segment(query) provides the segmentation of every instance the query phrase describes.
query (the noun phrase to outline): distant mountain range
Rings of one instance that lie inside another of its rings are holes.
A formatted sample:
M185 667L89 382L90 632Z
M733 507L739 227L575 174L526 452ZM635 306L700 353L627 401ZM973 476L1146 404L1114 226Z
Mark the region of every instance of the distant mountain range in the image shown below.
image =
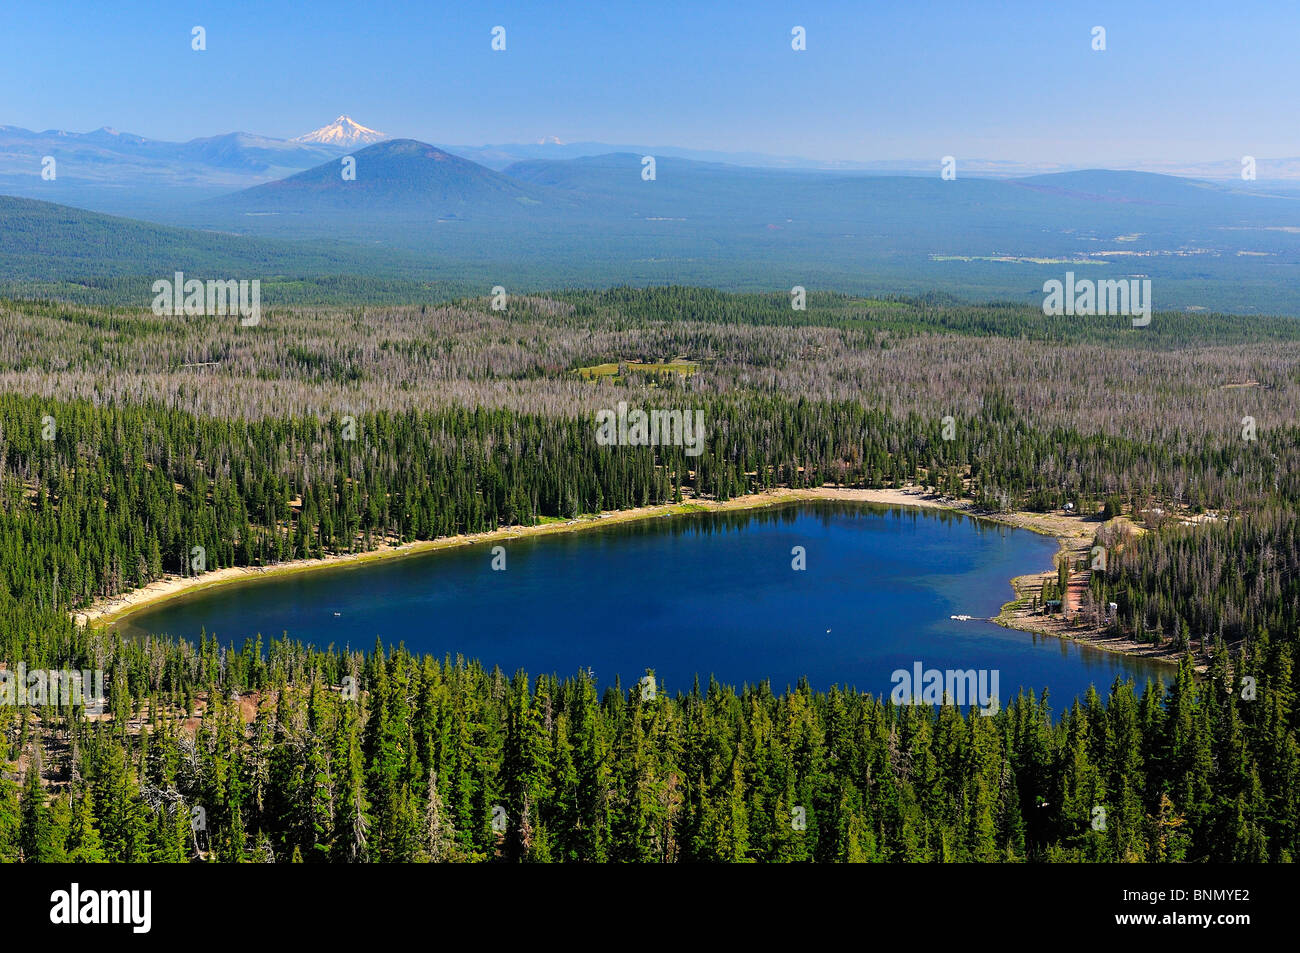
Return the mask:
M408 246L407 224L445 220L499 227L503 215L512 227L544 223L555 237L578 225L610 235L667 235L673 240L754 233L771 242L810 237L852 246L878 239L897 253L918 244L933 255L1076 256L1114 260L1147 252L1174 255L1255 248L1244 231L1292 228L1300 216L1300 196L1150 173L1095 170L1001 179L957 178L765 169L663 156L656 160L653 179L644 172L643 156L633 153L519 161L497 171L416 139L394 139L356 150L280 180L212 199L184 211L185 220L250 233L357 235ZM423 249L429 240L424 227L413 243Z
M105 127L85 134L51 130L40 132L0 125L0 193L67 202L112 212L139 212L234 191L285 178L352 150L386 141L389 136L341 114L334 122L288 141L239 131L182 142L154 140ZM833 161L747 152L723 152L664 146L586 142L566 143L551 135L538 142L490 145L454 145L435 143L442 150L500 172L523 161L578 159L620 152L775 170L929 176L938 174L939 158ZM1213 162L1140 162L1124 164L1125 169L1224 181L1250 187L1292 185L1300 189L1300 158L1258 159L1256 183L1242 183L1240 157ZM1079 166L957 156L958 177L1008 178L1080 170ZM42 161L47 155L57 160L55 180L41 179Z
M236 132L179 143L148 139L106 127L82 134L51 130L38 132L6 126L0 128L0 193L53 201L111 212L139 215L285 177L340 154L339 147L320 143L296 142ZM54 159L53 180L41 177L46 156Z
M383 134L343 117L292 142L239 134L164 144L108 129L80 135L0 128L0 170L27 163L19 194L45 201L0 208L0 265L31 280L44 273L74 282L157 270L173 255L196 261L257 263L281 276L334 274L535 288L671 282L740 289L806 286L862 293L942 291L975 300L1041 300L1043 281L1071 270L1100 278L1151 277L1158 308L1300 312L1300 193L1267 182L1205 181L1154 173L1089 170L1009 177L923 174L761 167L680 157L659 149L650 178L640 150L573 156L587 147L548 141L520 149L538 154L502 164L507 146L495 156L495 168L446 148L410 139L362 140ZM153 233L144 222L88 223L77 209L114 212L172 228ZM52 182L39 175L41 155L55 155L59 173ZM122 253L134 242L140 255Z
M551 136L539 142L491 145L441 145L447 150L499 171L518 162L533 159L571 159L615 153L662 156L749 167L801 171L851 172L886 175L939 175L940 157L864 160L824 160L750 152L729 152L676 147L588 142L563 142ZM1143 171L1192 178L1241 182L1242 163L1239 157L1214 161L1134 160L1111 164L1107 167L1122 171ZM1053 163L957 156L957 163L960 176L988 178L1008 178L1084 170L1095 166L1079 163ZM1256 159L1256 179L1268 183L1290 182L1300 189L1300 158Z

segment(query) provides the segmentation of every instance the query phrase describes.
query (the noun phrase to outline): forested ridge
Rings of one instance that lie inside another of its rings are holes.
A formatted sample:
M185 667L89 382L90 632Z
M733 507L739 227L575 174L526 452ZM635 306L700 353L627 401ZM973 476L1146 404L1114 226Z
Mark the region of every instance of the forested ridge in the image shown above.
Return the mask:
M1296 849L1297 529L1296 333L1285 324L1196 316L1182 331L1109 344L1082 326L1071 343L1027 333L1033 315L935 302L819 300L786 323L763 299L662 288L520 300L503 316L474 301L439 309L270 313L261 329L23 302L9 305L0 339L0 661L13 666L104 670L109 713L87 719L51 706L0 706L0 859L169 860L1290 860ZM506 676L464 661L418 658L384 643L367 654L249 638L243 647L120 638L74 625L70 611L170 574L235 565L259 565L699 496L722 499L774 486L919 484L989 509L1022 508L1216 513L1217 523L1190 527L1173 518L1123 545L1093 584L1119 603L1120 624L1144 638L1175 639L1191 653L1167 695L1116 684L1104 699L1017 699L996 716L896 706L852 691L712 686L652 698L559 673ZM593 413L616 402L704 411L708 431L702 456L674 447L597 446ZM634 362L688 358L691 372L638 373ZM613 361L626 373L586 380L574 370ZM1259 422L1244 440L1242 416Z

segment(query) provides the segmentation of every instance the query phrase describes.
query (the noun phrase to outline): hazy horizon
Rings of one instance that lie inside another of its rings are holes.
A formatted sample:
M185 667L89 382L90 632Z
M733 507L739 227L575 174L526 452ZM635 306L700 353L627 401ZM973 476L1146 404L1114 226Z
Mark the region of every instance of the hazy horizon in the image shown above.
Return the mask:
M608 138L571 140L548 136L533 140L523 136L479 142L458 142L415 135L393 134L381 129L387 140L401 139L418 141L445 148L459 147L483 149L525 146L540 147L606 146L610 148L640 148L650 146L680 150L684 152L715 153L721 156L759 156L777 159L802 160L829 165L836 164L893 163L897 164L926 163L938 166L940 157L916 155L867 155L818 157L805 154L768 152L763 150L708 148L677 142L616 142ZM962 162L1003 163L1028 166L1052 166L1077 170L1091 168L1121 171L1133 169L1137 166L1160 162L1176 165L1224 163L1237 163L1240 157L1199 155L1119 158L1098 161L1094 164L1077 161L1038 160L989 154L962 156ZM100 131L137 136L153 141L180 143L235 134L243 134L288 142L332 124L328 122L288 136L273 135L241 127L226 128L187 138L146 136L134 130L107 121L91 128L36 127L11 122L0 124L0 128L24 129L35 134L60 133L86 135ZM1257 161L1278 161L1295 158L1290 155L1257 155ZM374 129L354 115L340 114L362 125Z
M3 121L30 130L90 131L104 127L174 142L238 131L289 140L345 114L390 136L446 144L527 144L554 137L566 143L596 142L802 158L823 162L912 161L943 156L1044 165L1120 167L1159 162L1196 163L1300 156L1300 135L1289 120L1298 76L1288 38L1300 24L1300 11L1270 10L1271 30L1259 32L1239 4L1232 17L1217 16L1211 7L1159 2L1137 12L1114 2L1090 4L1086 15L1011 2L989 12L946 2L864 13L838 1L812 11L761 0L736 10L696 10L683 3L592 9L579 16L559 16L512 2L436 11L406 2L367 11L364 32L352 5L326 0L309 20L283 1L180 13L155 3L111 12L74 0L56 32L38 7L11 11L0 49L0 83L26 91ZM505 26L506 50L492 50L492 29ZM203 26L206 50L192 50L193 27ZM805 29L806 50L791 49L795 26ZM1093 50L1096 26L1105 28L1106 50ZM918 11L925 15L927 31L914 29Z

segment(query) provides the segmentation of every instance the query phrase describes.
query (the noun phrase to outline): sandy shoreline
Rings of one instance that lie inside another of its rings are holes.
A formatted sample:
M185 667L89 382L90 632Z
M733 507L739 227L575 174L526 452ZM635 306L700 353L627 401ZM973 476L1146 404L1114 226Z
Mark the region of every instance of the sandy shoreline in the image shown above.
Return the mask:
M289 561L265 567L229 567L190 577L170 575L124 594L101 600L72 614L79 624L106 624L115 622L134 612L180 596L229 583L324 568L361 564L472 544L576 531L592 527L681 514L749 509L801 500L836 500L940 509L954 507L917 489L857 489L824 487L812 489L777 490L737 497L721 503L709 500L689 500L680 504L665 504L604 512L571 520L550 522L532 526L513 526L476 534L468 534L380 547L368 552Z
M985 514L973 511L969 502L933 496L918 488L874 489L820 487L804 489L781 489L737 497L723 502L698 500L613 511L532 526L511 526L488 532L391 545L363 553L295 560L266 567L228 567L193 577L169 576L127 593L97 602L73 614L78 624L108 625L144 608L214 587L236 582L330 567L344 567L467 545L582 530L587 528L688 513L745 510L797 501L828 500L951 511L1056 537L1063 550L1077 552L1090 546L1096 524L1074 515L1025 513ZM1051 619L1032 614L1021 605L1044 576L1040 573L1022 576L1010 581L1016 596L994 621L1011 628L1079 641L1100 649L1147 658L1168 660L1170 654L1132 640L1083 638Z

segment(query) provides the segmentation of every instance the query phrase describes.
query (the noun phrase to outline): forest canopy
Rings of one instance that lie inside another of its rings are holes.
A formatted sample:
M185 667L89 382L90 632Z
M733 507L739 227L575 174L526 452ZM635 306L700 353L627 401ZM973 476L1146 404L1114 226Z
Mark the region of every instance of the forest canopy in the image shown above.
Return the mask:
M1291 860L1298 840L1296 686L1300 329L1283 319L1158 315L1145 330L1099 319L1050 319L1019 305L973 307L940 299L868 299L812 294L806 311L791 312L788 297L660 287L517 297L501 312L483 298L413 306L271 308L259 326L44 301L7 301L0 313L0 661L12 667L102 669L110 700L102 716L70 706L0 706L0 860L76 860ZM1119 624L1140 638L1181 639L1189 654L1167 690L1118 683L1080 699L1018 698L993 718L951 708L902 707L847 689L704 686L654 699L566 673L506 674L381 644L364 654L250 637L241 645L122 637L73 622L73 611L165 576L273 563L696 497L721 500L774 487L918 485L978 507L1172 515L1121 551L1094 583L1119 604ZM698 458L674 446L600 447L595 415L621 402L702 412L707 435Z

